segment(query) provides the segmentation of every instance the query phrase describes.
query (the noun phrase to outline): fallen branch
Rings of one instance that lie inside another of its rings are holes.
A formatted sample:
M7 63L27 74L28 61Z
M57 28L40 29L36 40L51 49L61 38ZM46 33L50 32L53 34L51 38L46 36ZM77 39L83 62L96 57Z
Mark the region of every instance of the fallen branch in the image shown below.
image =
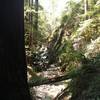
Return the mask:
M67 80L71 78L73 78L69 75L63 75L65 76L54 77L56 78L47 79L39 81L33 82L29 82L29 87L38 86L42 85L51 84L62 81Z
M69 95L68 87L66 88L57 95L53 100L62 100L64 97Z

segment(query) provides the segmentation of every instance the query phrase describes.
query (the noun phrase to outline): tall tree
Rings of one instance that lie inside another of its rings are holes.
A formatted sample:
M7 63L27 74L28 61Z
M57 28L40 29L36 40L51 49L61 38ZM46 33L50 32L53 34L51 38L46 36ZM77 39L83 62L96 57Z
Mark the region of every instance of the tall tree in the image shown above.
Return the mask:
M24 39L24 5L24 1L22 0L5 0L7 1L2 1L0 4L0 12L1 10L0 21L1 26L0 29L0 92L3 94L0 94L0 100L31 100L28 87L27 80L27 69L25 59Z
M33 47L34 42L33 44L34 40L34 36L33 29L34 28L33 23L33 12L31 11L29 14L30 27L31 28L30 37L30 49L33 50L34 46ZM29 7L31 8L32 11L33 8L33 0L29 0Z
M35 0L35 14L36 12L35 17L35 28L37 32L38 30L38 7L39 3L38 5L38 0Z
M86 19L87 19L87 15L88 7L88 0L84 0L84 14L86 15Z

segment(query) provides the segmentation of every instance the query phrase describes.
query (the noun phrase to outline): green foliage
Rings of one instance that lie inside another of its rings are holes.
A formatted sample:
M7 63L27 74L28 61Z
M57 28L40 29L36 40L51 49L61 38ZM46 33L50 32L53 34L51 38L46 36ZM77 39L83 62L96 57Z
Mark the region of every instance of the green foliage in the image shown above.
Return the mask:
M85 39L85 41L90 42L91 38L93 40L97 38L99 36L100 32L99 26L100 22L99 24L100 20L99 18L94 18L86 20L81 23L79 28L78 28L76 37L83 36Z
M99 80L100 74L100 52L100 16L99 11L100 13L100 7L96 2L94 3L90 0L91 4L89 2L89 10L87 11L87 15L84 15L83 6L79 1L79 3L75 3L72 1L70 2L66 13L64 12L63 16L62 17L62 24L66 26L65 30L68 32L74 33L69 37L71 38L64 38L63 36L63 40L60 47L57 52L58 54L59 64L62 68L64 67L65 72L72 76L72 78L70 82L69 83L69 91L72 95L71 100L99 100L100 98L100 78ZM72 46L75 44L79 45L79 48L76 49ZM88 19L85 19L86 16L88 16ZM97 0L98 3L99 0Z
M87 45L86 49L85 56L89 58L94 57L100 52L100 37L98 37L98 38L94 40L89 44Z
M34 47L34 50L32 49L30 49L34 51L37 47L39 46L37 45L41 45L47 38L47 35L46 30L48 33L47 29L47 25L46 18L43 7L41 5L37 5L39 6L38 9L39 7L38 14L38 30L37 32L35 25L36 27L35 23L36 25L35 21L36 23L36 14L34 1L33 4L29 5L29 0L27 0L26 2L25 0L24 13L24 19L25 33L25 45L27 45L31 48L30 45Z
M100 17L99 19L100 13L99 15L100 10L100 6L95 4L93 5L93 9L88 11L87 14L88 17L90 17L86 20L80 22L80 27L78 27L78 28L75 35L74 36L78 37L83 36L85 39L85 41L90 42L91 39L93 39L93 40L97 38L99 36L100 32L100 26L99 28L100 24ZM84 18L86 16L83 16L83 20ZM82 17L82 13L80 16Z
M76 32L76 30L79 25L80 19L79 15L82 13L83 13L83 9L81 7L81 3L77 3L72 0L68 2L67 3L66 11L64 13L63 11L62 19L61 23L66 25L67 30L66 28L66 30L70 33L72 34L75 30Z
M73 0L69 1L71 2L67 2L66 6L66 11L63 12L62 17L61 24L54 33L53 37L49 39L52 41L46 40L49 35L47 34L53 31L49 29L51 28L49 27L51 26L46 23L47 20L45 15L44 12L39 13L39 25L38 35L34 28L34 16L32 20L31 18L30 20L29 15L30 13L33 17L35 14L34 7L25 6L25 33L29 33L25 35L26 43L27 45L30 40L29 39L29 34L30 32L34 32L34 37L35 37L34 41L40 41L36 44L38 44L38 48L33 52L37 55L35 58L33 53L33 60L34 66L41 69L41 66L43 69L43 67L47 68L44 64L48 65L49 66L51 64L55 64L63 69L64 67L64 72L70 75L71 77L71 81L69 81L68 88L69 91L72 95L71 100L99 100L100 98L100 67L100 18L100 7L99 2L100 0L88 0L89 4L89 8L86 14L84 14L84 5L82 0L80 2L76 2ZM47 51L45 51L46 56L46 60L40 59L42 58L40 53L38 52L40 48L39 49L39 45L40 45L47 41L49 41L47 48ZM44 80L40 77L34 77L33 81ZM44 9L40 9L41 12Z
M36 83L37 81L37 83L47 79L48 78L45 78L41 76L33 76L31 80L30 79L30 83Z
M72 94L72 96L71 100L84 100L82 99L86 100L90 100L95 99L99 97L100 99L100 77L99 79L100 75L99 73L100 69L99 71L100 67L99 69L100 61L100 54L99 54L94 58L88 59L88 62L85 64L83 63L80 68L81 69L77 69L77 74L75 78L74 76L69 84L69 88L71 89L69 89ZM72 71L71 73L73 73Z

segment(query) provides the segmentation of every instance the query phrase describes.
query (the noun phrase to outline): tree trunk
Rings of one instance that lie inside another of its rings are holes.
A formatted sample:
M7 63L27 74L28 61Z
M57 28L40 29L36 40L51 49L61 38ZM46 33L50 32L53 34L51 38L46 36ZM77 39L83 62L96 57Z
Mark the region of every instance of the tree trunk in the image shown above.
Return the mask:
M29 0L29 8L31 5L31 0Z
M88 10L88 0L84 0L84 13L86 14Z
M37 32L38 30L38 0L35 0L35 14L36 12L35 17L35 28Z
M29 82L29 85L30 87L43 85L50 84L54 84L54 83L66 80L68 80L74 77L75 76L67 75L62 75L64 76L54 77L55 78L40 80L42 81Z
M88 9L88 0L84 0L84 14L86 15L85 19L88 19L87 13Z
M24 27L23 29L24 23L24 1L22 0L2 0L2 2L0 4L0 25L1 23L0 32L0 92L1 92L0 96L0 100L31 100L28 87L27 80L27 69L25 59L24 39Z

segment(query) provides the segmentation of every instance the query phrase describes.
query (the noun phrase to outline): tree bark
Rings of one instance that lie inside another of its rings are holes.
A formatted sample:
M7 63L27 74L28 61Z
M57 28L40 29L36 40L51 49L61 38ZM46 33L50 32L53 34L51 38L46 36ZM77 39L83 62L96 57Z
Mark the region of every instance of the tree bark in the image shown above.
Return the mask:
M0 32L0 92L1 92L0 96L0 100L31 100L29 92L29 90L27 82L27 69L25 59L24 39L24 5L24 1L22 0L2 0L2 1L0 4L0 25L1 23Z

